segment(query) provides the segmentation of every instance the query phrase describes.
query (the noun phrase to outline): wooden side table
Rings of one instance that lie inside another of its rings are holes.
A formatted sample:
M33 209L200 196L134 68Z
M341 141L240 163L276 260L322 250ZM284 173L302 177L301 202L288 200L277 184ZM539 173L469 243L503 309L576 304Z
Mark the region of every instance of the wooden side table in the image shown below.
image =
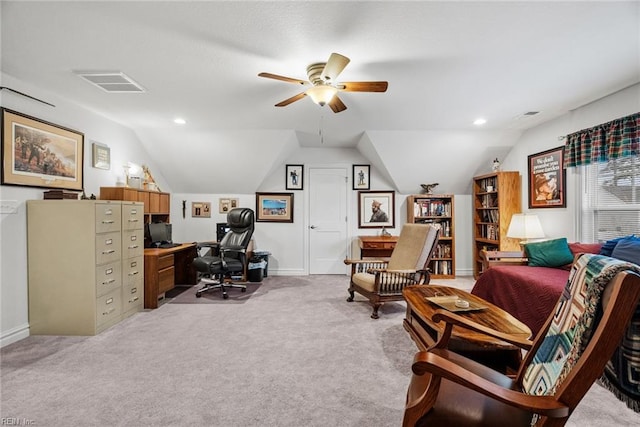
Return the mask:
M361 259L366 257L385 258L390 257L397 242L398 238L397 236L359 236L360 257Z
M442 308L430 302L425 298L436 296L456 296L478 305L487 306L482 310L455 313L486 327L525 339L530 339L531 331L527 326L505 311L494 305L478 297L462 290L445 286L431 285L421 285L404 288L403 295L407 303L407 312L403 325L419 349L425 351L436 342L444 328L445 322L436 323L432 321L433 314ZM454 327L449 345L450 349L497 370L507 373L513 373L519 366L521 359L521 352L519 348L511 344L487 335L462 328Z

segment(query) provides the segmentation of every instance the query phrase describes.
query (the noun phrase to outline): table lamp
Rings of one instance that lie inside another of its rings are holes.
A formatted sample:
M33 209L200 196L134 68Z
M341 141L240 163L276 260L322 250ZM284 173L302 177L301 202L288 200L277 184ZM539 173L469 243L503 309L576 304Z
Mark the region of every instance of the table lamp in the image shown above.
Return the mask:
M512 215L512 216L506 237L512 238L521 239L520 244L523 245L527 243L532 239L543 238L545 236L538 218L536 214L525 214L521 213Z

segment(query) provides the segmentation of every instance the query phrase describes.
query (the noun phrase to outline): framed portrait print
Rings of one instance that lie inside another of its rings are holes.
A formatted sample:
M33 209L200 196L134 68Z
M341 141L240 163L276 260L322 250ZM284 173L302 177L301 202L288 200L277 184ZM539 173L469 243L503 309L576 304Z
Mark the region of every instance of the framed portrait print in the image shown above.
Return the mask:
M228 213L231 209L233 209L237 207L239 202L237 198L220 198L219 201L219 213L223 213L224 214Z
M303 165L286 165L286 190L303 190Z
M395 228L395 193L392 191L358 191L358 228Z
M529 208L547 208L566 207L566 171L563 166L564 164L564 148L563 146L528 156L528 204Z
M109 170L110 168L110 148L106 145L95 142L93 142L92 147L92 164L94 168Z
M211 202L192 202L192 217L211 218Z
M84 137L82 133L3 108L1 112L2 118L2 184L74 190L83 191L83 169Z
M353 185L353 190L370 190L370 165L353 165L352 179Z
M294 197L293 193L256 193L256 204L257 222L278 222L293 223L293 205Z

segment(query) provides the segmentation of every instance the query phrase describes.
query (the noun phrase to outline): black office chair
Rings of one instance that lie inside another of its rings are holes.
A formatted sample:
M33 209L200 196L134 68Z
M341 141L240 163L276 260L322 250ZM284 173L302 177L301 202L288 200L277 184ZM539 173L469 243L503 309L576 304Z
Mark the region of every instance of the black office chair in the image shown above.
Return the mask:
M227 217L228 231L219 244L217 257L209 254L194 259L193 264L195 268L200 274L200 281L204 285L196 292L196 297L201 297L203 292L215 289L222 289L223 299L228 299L227 288L240 288L242 292L246 292L246 284L233 283L232 276L244 275L248 261L246 251L254 231L255 216L253 210L246 208L236 208L228 212Z

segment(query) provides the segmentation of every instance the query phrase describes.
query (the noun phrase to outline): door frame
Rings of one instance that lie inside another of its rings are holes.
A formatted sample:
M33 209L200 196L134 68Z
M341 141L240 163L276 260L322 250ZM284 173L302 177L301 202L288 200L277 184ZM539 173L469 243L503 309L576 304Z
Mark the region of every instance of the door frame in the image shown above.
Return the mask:
M304 259L304 267L305 275L310 275L310 239L310 214L310 200L311 182L310 177L312 169L344 169L346 178L346 213L347 217L346 226L346 254L347 258L351 258L351 252L352 246L351 242L353 234L352 229L353 223L352 219L353 215L353 191L350 191L351 185L351 178L349 174L351 170L352 164L340 163L334 163L328 164L320 163L318 164L305 164L305 181L307 190L304 191L304 203L305 211L303 225L305 231L303 235L304 242L303 246L305 250Z

